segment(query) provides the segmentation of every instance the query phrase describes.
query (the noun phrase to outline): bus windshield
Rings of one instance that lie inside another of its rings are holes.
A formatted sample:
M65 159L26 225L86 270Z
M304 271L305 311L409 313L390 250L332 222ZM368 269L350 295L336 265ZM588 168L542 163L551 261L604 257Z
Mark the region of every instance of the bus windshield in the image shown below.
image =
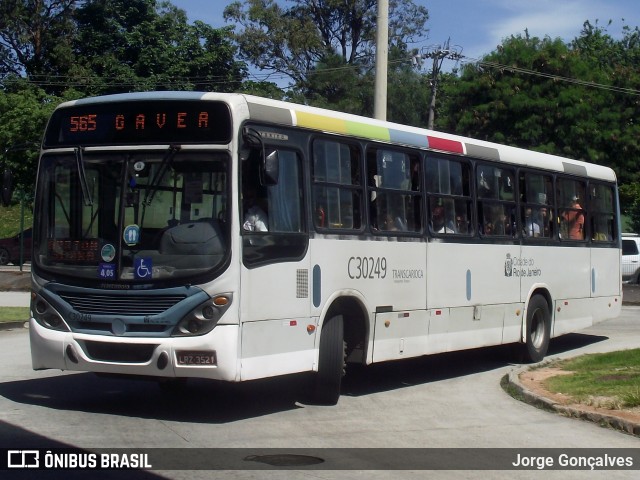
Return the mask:
M183 280L188 277L205 274L222 265L227 257L229 241L227 229L229 188L228 178L229 156L223 152L182 151L175 146L165 150L143 151L89 152L78 149L69 153L51 153L43 156L39 175L37 207L40 213L38 225L34 227L34 265L46 274L71 275L83 281L148 283L159 281Z

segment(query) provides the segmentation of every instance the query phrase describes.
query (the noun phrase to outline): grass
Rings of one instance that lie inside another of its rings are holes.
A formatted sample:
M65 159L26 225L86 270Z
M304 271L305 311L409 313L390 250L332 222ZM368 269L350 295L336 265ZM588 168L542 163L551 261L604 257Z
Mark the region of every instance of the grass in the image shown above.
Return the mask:
M0 307L0 323L10 322L17 321L27 321L29 318L29 307Z
M3 219L0 223L0 238L6 238L18 234L20 231L20 225L21 209L19 204L18 204L7 207L0 205L0 219ZM24 212L24 229L28 228L32 226L33 217L32 212L29 207L25 207Z
M558 362L553 365L574 373L567 375L560 375L552 377L545 381L545 386L549 391L568 395L581 403L598 407L611 409L632 408L640 406L640 349L636 349L600 354L592 354Z

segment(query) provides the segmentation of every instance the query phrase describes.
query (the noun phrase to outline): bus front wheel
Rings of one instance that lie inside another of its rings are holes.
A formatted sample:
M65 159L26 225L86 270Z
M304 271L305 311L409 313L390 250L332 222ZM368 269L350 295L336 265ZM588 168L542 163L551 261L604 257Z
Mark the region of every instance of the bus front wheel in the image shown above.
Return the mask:
M530 300L527 312L525 341L523 348L524 360L529 363L537 363L544 359L548 349L550 339L551 323L551 317L548 304L545 298L540 295L536 295Z
M338 401L340 394L341 384L345 371L345 345L344 338L343 319L342 315L338 315L329 319L325 322L321 331L319 350L319 355L318 372L316 373L313 388L313 398L317 403L327 405L335 405Z

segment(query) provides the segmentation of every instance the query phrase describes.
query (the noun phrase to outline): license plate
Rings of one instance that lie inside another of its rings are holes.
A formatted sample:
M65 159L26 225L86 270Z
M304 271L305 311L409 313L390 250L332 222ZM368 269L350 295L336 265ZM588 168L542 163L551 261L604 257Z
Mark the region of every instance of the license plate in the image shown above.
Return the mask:
M177 363L180 365L191 365L214 366L216 365L216 356L215 352L208 352L186 351L179 351L176 353L177 357Z

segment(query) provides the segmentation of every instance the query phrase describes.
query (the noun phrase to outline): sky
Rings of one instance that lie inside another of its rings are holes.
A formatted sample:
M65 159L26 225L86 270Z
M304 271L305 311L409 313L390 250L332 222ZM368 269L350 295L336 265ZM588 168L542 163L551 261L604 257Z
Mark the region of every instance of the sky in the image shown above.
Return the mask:
M640 26L640 2L636 0L414 0L414 3L425 6L429 10L428 37L421 43L411 47L421 49L434 45L443 45L449 38L451 46L457 46L463 55L471 60L494 51L503 39L512 35L523 34L526 28L530 36L560 38L568 42L579 35L586 20L607 28L608 33L615 38L622 38L622 25ZM173 4L186 11L190 22L201 20L215 27L227 26L222 15L223 10L232 1L222 0L170 0ZM292 5L286 0L279 0L283 6ZM609 20L614 22L607 27Z

